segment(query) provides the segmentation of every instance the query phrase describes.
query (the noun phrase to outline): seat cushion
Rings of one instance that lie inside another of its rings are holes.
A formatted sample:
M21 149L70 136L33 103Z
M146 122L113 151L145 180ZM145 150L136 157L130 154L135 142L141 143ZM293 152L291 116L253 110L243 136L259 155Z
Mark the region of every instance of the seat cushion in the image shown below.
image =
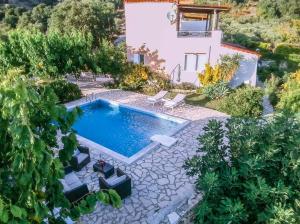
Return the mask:
M80 153L76 156L79 164L87 158L88 158L89 155L84 153Z
M74 151L73 156L76 156L80 154L81 153L78 148Z
M63 186L63 192L66 192L71 190L71 189L64 179L60 179L60 181Z
M116 176L111 177L107 179L106 178L106 183L110 186L115 186L122 183L126 180L126 175L119 176L119 177L115 175Z
M79 179L74 172L70 172L72 173L67 174L64 179L66 184L68 185L70 190L74 189L82 185L82 183Z

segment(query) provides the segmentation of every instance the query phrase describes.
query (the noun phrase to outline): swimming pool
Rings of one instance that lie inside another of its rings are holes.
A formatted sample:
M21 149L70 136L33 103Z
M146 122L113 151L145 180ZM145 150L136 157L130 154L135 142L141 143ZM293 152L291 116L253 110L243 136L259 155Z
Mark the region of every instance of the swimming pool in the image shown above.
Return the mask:
M119 157L124 158L130 158L144 150L157 146L157 143L153 143L150 138L154 135L165 135L170 136L174 134L186 125L187 121L182 119L169 116L162 114L155 113L136 108L118 104L114 102L98 99L96 101L84 104L80 106L83 112L82 116L78 118L73 126L73 128L77 133L80 139L88 143L92 143L91 147L99 146L106 153L113 151L113 154L119 154Z

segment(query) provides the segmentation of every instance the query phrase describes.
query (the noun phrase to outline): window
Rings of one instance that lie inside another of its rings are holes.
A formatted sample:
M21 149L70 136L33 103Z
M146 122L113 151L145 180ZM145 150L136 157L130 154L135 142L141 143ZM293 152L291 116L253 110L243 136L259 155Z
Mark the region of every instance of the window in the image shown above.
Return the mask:
M184 66L184 70L187 71L200 71L204 70L205 66L206 62L207 64L207 59L206 54L186 53L188 54L185 54Z
M142 54L135 53L133 56L133 62L136 64L144 64L144 55Z

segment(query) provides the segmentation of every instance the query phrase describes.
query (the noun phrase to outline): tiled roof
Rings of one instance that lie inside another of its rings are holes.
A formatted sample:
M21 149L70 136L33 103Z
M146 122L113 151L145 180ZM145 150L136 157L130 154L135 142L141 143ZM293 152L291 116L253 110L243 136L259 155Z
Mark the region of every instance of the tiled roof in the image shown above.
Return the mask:
M246 48L235 44L229 43L222 43L221 46L224 47L234 50L235 50L246 53L253 54L259 57L262 55L259 52L252 50Z
M124 0L125 3L136 3L151 2L165 2L176 3L179 1L177 0Z

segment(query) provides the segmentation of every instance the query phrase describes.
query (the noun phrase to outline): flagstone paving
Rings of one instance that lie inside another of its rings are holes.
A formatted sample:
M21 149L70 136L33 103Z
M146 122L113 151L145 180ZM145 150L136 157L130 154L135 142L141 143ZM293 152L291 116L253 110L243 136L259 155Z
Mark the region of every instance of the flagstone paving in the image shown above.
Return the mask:
M100 158L125 171L132 179L132 195L124 200L121 209L116 209L99 203L93 213L82 217L79 223L118 224L126 223L131 224L150 223L148 224L162 223L166 223L166 216L175 210L181 202L187 201L194 196L194 179L186 175L185 171L182 167L186 159L193 156L198 146L197 136L203 133L203 128L209 119L214 119L225 120L228 116L219 112L205 108L186 105L181 106L172 110L164 111L161 105L154 106L147 104L145 95L117 90L97 89L97 96L123 103L149 109L147 110L162 112L190 120L191 122L186 128L177 133L174 137L178 138L178 142L170 148L161 146L145 155L140 159L130 165L126 164L106 155L101 155L95 150L91 149L91 155L92 161L77 174L81 180L88 184L90 190L99 190L98 174L92 171L92 165ZM84 94L91 94L90 90L84 90Z

